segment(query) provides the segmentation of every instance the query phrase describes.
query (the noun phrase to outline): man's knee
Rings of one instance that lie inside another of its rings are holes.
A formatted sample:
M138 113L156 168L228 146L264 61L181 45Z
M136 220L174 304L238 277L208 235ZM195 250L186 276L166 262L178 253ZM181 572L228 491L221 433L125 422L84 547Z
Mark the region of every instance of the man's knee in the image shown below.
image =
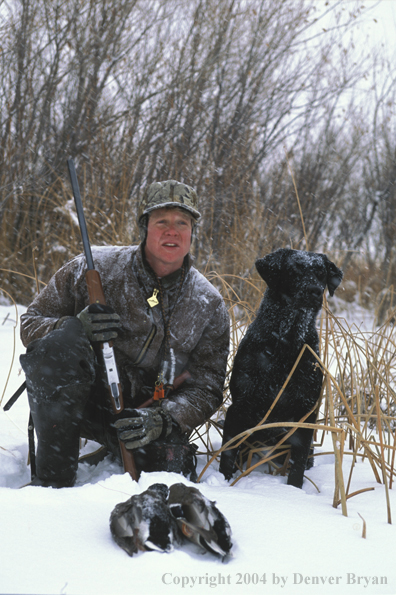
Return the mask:
M25 373L28 393L39 401L55 398L60 389L80 384L92 384L95 379L95 356L91 345L80 322L75 317L66 320L60 328L52 331L42 338L34 341L28 346L26 353L20 356L20 362Z

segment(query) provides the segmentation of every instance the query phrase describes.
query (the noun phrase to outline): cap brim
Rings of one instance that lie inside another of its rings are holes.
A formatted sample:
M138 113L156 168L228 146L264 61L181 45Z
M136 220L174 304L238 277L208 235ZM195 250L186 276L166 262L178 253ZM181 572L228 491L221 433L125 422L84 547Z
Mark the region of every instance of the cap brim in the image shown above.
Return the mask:
M148 207L143 211L142 216L148 214L153 211L163 208L179 208L188 211L197 221L202 215L194 208L182 203L168 202L164 202L166 203L162 203Z

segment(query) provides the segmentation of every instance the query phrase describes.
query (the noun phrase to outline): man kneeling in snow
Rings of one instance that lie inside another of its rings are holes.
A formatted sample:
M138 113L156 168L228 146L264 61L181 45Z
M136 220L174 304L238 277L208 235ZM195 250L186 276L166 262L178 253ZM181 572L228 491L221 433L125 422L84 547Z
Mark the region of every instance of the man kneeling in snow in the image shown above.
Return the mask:
M120 457L119 440L132 450L138 470L152 471L163 470L195 475L194 450L187 440L193 429L207 420L221 403L229 341L229 318L223 299L214 287L191 265L189 253L193 231L200 216L195 190L184 184L172 180L151 184L138 205L138 221L142 243L138 246L96 248L92 250L95 267L100 274L107 305L96 311L89 303L85 277L86 261L83 255L77 256L58 271L21 317L21 338L28 351L20 359L25 372L30 407L37 436L36 475L32 480L33 485L60 487L73 486L76 477L80 437L95 440L116 456ZM97 359L91 345L114 340L114 348L124 399L124 411L116 418L111 408L103 363ZM153 396L156 384L169 387L167 397L155 402L155 406L138 408ZM184 380L178 388L177 378Z

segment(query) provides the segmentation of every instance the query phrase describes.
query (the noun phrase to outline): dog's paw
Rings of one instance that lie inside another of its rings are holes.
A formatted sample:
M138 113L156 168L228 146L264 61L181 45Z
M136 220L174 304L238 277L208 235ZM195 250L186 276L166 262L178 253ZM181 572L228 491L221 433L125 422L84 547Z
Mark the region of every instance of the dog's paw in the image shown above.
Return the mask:
M235 470L234 462L232 461L227 460L222 454L219 469L220 473L222 473L226 480L229 481L232 477Z

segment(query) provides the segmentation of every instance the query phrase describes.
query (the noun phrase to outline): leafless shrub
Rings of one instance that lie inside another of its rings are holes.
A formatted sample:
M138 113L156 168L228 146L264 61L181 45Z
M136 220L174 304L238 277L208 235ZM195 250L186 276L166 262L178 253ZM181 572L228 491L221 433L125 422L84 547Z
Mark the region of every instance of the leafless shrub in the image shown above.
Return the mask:
M43 281L68 257L80 250L72 222L66 158L75 157L93 243L126 243L138 240L134 216L136 202L148 183L158 179L176 178L195 186L201 198L202 223L196 247L197 264L244 278L251 273L255 256L289 241L288 226L296 230L296 245L302 239L282 147L286 143L293 156L292 160L313 248L331 233L332 214L339 206L359 148L358 137L351 136L329 117L336 112L341 97L363 74L361 62L348 60L349 50L339 35L355 22L358 11L343 11L342 1L320 11L315 2L284 0L273 3L263 0L97 0L15 0L4 5L1 15L2 47L0 54L0 216L3 268L34 275L33 263ZM13 285L17 300L27 303L37 285L7 272L3 283ZM338 16L334 29L323 33L314 20L327 10Z

